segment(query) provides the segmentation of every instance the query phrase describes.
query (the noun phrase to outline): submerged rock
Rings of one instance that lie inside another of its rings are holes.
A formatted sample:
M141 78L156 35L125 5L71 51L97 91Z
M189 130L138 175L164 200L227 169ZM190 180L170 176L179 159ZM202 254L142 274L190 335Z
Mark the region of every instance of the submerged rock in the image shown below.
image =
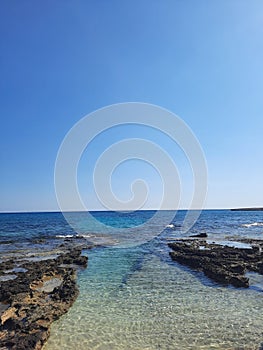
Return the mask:
M249 287L249 279L245 276L245 272L248 270L263 274L263 253L260 245L251 246L251 249L242 249L229 246L224 246L212 243L210 244L205 241L189 240L170 243L168 245L173 251L169 253L173 260L197 270L203 271L206 276L219 283L225 285L232 285L236 287Z
M49 328L52 322L57 319L66 312L76 299L78 294L78 289L76 283L76 265L86 267L88 258L81 255L81 249L73 249L60 255L56 258L37 261L19 261L19 266L23 272L16 272L17 278L14 280L1 281L0 286L0 304L8 307L3 307L0 316L0 349L25 350L36 350L41 349L43 345L49 337ZM0 264L0 275L4 275L6 268L14 268L17 262L14 259Z
M197 238L207 238L208 237L207 233L199 233L201 234L192 235L188 237Z

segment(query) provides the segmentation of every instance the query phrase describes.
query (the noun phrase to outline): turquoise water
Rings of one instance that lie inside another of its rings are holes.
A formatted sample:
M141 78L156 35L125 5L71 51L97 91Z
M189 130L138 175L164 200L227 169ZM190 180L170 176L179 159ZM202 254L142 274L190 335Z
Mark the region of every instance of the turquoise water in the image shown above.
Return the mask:
M246 290L220 287L191 273L186 269L182 268L163 259L164 252L160 252L160 256L148 253L142 249L126 250L113 249L97 250L89 252L89 264L88 269L80 274L79 279L80 295L76 302L66 315L53 324L50 338L44 350L67 349L115 349L119 350L166 349L258 349L262 340L262 320L263 294L252 289Z
M96 231L96 227L90 227L83 213L72 214L75 221L79 222L88 240L91 235L102 237L109 245L84 252L89 255L89 264L87 269L80 272L78 279L80 295L68 313L52 325L50 338L45 346L44 350L69 349L107 350L114 349L118 350L193 349L241 349L250 350L263 348L263 318L262 314L263 304L263 283L262 276L250 274L252 285L249 289L226 288L215 284L200 273L194 272L171 261L166 241L183 235L180 226L185 213L179 212L172 225L151 241L135 247L119 248L113 236L114 247L110 245L111 225L124 227L126 218L129 225L140 223L147 219L152 213L138 212L133 214L107 213L98 212L94 214L105 223L110 223L105 233ZM2 221L0 238L7 241L9 230L15 243L5 244L4 254L8 248L29 246L32 238L41 238L42 228L48 245L59 236L75 234L59 213L43 214L11 214L0 217ZM207 232L211 240L223 241L248 237L263 239L263 212L204 211L197 223L188 234ZM156 222L149 230L158 230L160 222ZM144 235L138 228L138 235ZM22 227L24 234L19 233Z

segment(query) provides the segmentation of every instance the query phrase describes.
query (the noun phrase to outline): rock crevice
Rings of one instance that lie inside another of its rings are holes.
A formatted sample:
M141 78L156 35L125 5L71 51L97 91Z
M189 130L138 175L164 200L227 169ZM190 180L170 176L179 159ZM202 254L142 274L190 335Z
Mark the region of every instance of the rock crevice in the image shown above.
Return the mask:
M0 349L23 350L40 350L49 336L49 329L52 322L56 320L68 310L78 296L78 290L76 282L76 276L77 266L82 267L86 267L88 258L81 255L81 249L74 249L60 255L55 259L49 259L40 261L20 262L19 267L23 268L25 272L20 272L16 273L16 278L12 280L2 280L0 283L0 302L2 306L2 312L0 318ZM5 275L6 271L17 267L17 261L14 259L0 263L0 276Z

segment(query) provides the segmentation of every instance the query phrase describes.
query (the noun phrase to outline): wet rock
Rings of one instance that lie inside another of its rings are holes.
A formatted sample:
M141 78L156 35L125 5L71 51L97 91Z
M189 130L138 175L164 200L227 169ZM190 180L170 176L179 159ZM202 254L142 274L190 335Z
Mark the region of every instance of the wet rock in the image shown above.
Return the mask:
M18 271L16 280L0 282L0 302L8 307L2 309L0 316L0 349L22 350L36 350L41 349L43 345L49 337L49 330L51 323L65 313L73 303L78 295L78 289L76 283L76 268L73 266L86 267L88 258L80 255L82 251L79 247L68 251L60 255L56 258L37 261L19 261L19 266L24 270ZM14 260L10 260L2 263L0 267L0 276L5 270L14 268L18 263Z
M81 249L75 249L77 250L72 250L70 251L66 254L64 254L58 257L57 260L60 264L66 264L70 265L74 264L85 267L87 266L88 258L85 256L81 256Z
M80 266L87 267L87 264L88 260L86 256L80 256L74 260L74 262L75 264Z
M230 283L231 284L236 287L245 287L245 288L249 287L249 279L247 277L240 275L232 275L229 281Z
M215 281L223 285L228 285L230 284L236 287L241 287L245 288L249 287L249 279L244 275L248 270L257 272L263 274L263 256L262 249L257 245L253 246L252 249L238 248L228 246L224 246L216 244L208 244L206 241L189 240L185 241L180 241L169 243L169 247L173 250L170 255L173 260L197 270L203 271L206 276Z
M4 273L2 272L4 271L13 269L15 265L15 261L13 259L9 259L11 260L3 261L0 265L0 274Z
M45 244L46 243L46 239L42 238L38 238L40 239L33 239L32 242L34 244Z
M260 262L257 266L257 272L263 275L263 261L261 264Z
M192 235L188 237L197 238L207 238L208 237L207 233L199 233L201 234Z

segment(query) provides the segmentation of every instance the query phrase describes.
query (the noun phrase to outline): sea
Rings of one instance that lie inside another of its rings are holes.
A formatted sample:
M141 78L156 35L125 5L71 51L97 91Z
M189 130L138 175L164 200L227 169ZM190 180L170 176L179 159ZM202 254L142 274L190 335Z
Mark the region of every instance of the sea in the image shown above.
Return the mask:
M22 252L26 258L37 252L52 249L65 240L79 238L95 245L93 249L82 251L88 258L88 268L79 271L77 281L80 292L76 301L66 314L52 324L50 337L43 350L73 349L84 350L155 350L221 349L242 350L263 349L263 276L249 272L250 287L246 289L222 286L205 277L201 272L195 271L170 260L168 242L200 233L207 233L209 241L238 247L251 248L245 239L263 239L263 211L203 210L195 225L186 232L183 225L187 212L179 209L168 224L161 226L172 216L170 211L162 211L155 221L155 211L118 212L78 212L68 213L67 220L60 212L44 213L0 213L0 259ZM127 238L124 233L127 228Z

